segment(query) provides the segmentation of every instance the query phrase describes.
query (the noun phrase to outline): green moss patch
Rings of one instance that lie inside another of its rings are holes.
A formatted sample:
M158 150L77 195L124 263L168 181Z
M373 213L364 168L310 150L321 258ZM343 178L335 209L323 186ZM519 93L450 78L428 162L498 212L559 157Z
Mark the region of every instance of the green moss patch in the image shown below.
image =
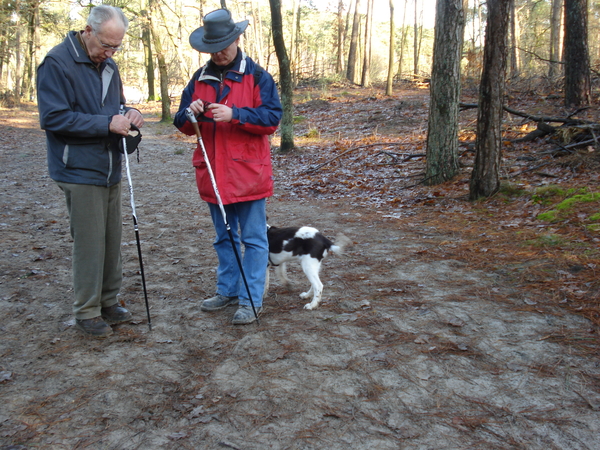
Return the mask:
M562 195L566 197L554 205L552 209L538 215L536 219L548 222L553 223L569 219L586 223L600 221L600 192L586 192L586 189L579 189L566 191ZM543 199L539 202L545 205L545 199L555 197L544 197L545 194L537 198ZM553 196L557 195L561 191L555 190Z

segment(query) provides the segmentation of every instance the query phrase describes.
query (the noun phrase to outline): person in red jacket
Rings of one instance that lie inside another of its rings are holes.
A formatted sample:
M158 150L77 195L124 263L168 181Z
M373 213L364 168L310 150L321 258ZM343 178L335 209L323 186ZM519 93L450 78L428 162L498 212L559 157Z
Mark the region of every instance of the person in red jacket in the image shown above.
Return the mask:
M275 83L271 75L259 66L239 48L240 37L248 25L248 20L235 23L229 11L223 8L209 13L203 18L203 25L190 35L190 44L197 51L210 54L210 60L194 74L182 94L178 111L174 119L175 126L186 135L195 135L195 130L185 115L188 107L197 117L209 160L239 255L242 243L244 247L242 265L257 314L261 312L268 258L268 248L266 214L266 199L273 194L273 177L270 148L268 136L275 132L282 116L282 109ZM254 314L216 197L200 145L192 155L200 197L208 204L216 233L214 245L219 261L215 296L203 301L201 307L202 311L217 311L232 305L240 305L233 317L232 324L248 324L255 320Z

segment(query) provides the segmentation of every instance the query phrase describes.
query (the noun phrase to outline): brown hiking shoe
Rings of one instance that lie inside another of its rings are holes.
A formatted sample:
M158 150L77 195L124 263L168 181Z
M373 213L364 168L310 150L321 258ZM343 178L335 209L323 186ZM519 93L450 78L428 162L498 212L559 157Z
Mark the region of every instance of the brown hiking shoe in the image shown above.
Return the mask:
M107 323L112 324L117 324L132 321L132 314L126 309L118 305L118 303L108 307L101 308L101 316Z
M76 319L76 326L85 333L94 337L102 338L109 336L113 334L111 327L100 317L97 317L89 319Z

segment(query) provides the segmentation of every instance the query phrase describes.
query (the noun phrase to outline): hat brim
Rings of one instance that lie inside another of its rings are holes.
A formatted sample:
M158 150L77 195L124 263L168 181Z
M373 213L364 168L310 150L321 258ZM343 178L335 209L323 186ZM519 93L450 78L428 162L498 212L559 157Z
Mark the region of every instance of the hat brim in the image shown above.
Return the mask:
M204 27L200 27L191 33L189 40L191 47L202 53L216 53L223 50L233 43L245 30L249 24L249 20L245 20L235 24L236 25L233 33L225 39L216 43L205 42L204 38L205 32Z

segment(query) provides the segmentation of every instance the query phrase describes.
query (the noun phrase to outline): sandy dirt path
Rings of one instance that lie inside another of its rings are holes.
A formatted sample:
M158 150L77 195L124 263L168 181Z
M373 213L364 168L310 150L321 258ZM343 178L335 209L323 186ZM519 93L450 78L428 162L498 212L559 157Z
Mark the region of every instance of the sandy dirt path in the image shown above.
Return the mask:
M4 112L0 127L1 162L0 259L0 445L2 449L351 449L361 450L412 449L597 449L600 432L600 398L595 388L600 372L599 361L581 355L550 337L587 327L586 319L560 311L550 315L518 309L533 300L506 282L502 274L477 271L455 258L428 260L428 252L440 251L441 244L461 236L445 236L426 224L402 225L376 208L361 208L352 199L322 200L275 195L268 205L270 222L276 225L312 225L331 238L343 231L354 243L343 256L328 257L323 265L324 301L319 309L307 312L298 296L307 286L299 267L290 267L291 289L273 281L260 324L234 328L230 323L234 308L215 313L201 313L198 302L214 292L216 259L212 247L213 232L206 206L198 200L190 158L191 140L173 136L171 129L150 118L145 129L140 162L131 162L154 331L147 330L128 196L124 195L124 287L120 298L136 314L134 324L115 327L115 334L104 340L88 339L74 328L71 314L70 239L62 194L47 175L44 138L34 111L20 114ZM279 175L285 172L284 158L275 159Z

